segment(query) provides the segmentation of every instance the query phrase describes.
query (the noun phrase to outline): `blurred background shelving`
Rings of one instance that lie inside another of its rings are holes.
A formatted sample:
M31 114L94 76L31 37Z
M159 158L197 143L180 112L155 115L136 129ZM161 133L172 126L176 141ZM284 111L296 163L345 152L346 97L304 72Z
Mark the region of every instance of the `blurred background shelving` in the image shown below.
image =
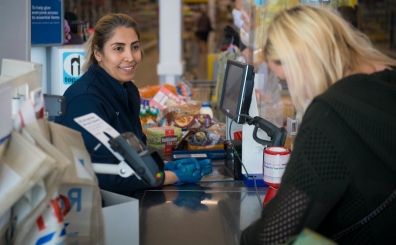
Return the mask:
M131 15L137 22L141 32L142 46L145 52L145 56L140 65L134 81L139 85L159 84L159 79L156 73L156 67L159 62L158 40L159 38L159 1L143 0L64 0L64 5L65 11L69 11L75 13L78 19L88 22L90 27L93 27L98 20L107 13L114 12L119 12ZM225 25L233 23L231 12L233 8L235 0L216 0L215 18L212 21L212 25L216 28L211 32L208 44L208 53L203 53L200 49L195 37L195 28L199 9L205 9L208 4L207 0L183 0L183 28L182 32L183 58L185 62L185 76L189 79L208 79L208 72L212 74L216 72L216 62L210 61L212 67L208 67L208 59L213 58L213 54L218 54L223 36L223 30ZM369 37L375 47L390 56L396 58L396 33L395 29L396 19L396 0L358 0L360 11L360 30Z

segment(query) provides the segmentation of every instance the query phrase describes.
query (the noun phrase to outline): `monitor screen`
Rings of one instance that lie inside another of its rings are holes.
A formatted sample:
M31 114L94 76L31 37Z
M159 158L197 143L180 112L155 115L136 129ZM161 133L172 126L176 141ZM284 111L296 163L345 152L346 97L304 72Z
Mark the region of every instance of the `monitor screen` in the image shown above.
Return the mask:
M229 60L227 62L223 85L222 94L220 104L220 111L228 117L238 123L241 124L245 123L246 119L247 118L237 115L244 114L248 115L254 83L254 77L253 66L249 65L237 61Z

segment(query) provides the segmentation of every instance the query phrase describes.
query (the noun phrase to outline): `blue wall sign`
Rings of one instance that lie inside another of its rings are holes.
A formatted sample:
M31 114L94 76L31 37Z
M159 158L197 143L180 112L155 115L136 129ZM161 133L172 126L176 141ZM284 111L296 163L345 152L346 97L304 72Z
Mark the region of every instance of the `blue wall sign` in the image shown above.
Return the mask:
M64 36L63 4L63 0L31 0L31 44L34 45L41 46L62 45Z

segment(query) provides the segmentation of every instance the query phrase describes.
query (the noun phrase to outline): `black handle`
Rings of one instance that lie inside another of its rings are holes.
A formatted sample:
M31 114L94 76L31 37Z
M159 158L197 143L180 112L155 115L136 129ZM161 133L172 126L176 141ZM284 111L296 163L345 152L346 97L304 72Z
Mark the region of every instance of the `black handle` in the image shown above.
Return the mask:
M255 126L253 133L253 137L256 142L260 144L268 146L272 146L272 142L270 141L265 140L258 138L257 133L259 126Z
M256 117L250 119L248 122L249 125L255 125L255 127L253 133L253 137L256 142L263 145L270 146L284 146L287 132L283 127L279 128L270 122L262 118L256 116ZM271 139L271 141L264 140L257 137L257 133L258 129L259 128L265 131Z

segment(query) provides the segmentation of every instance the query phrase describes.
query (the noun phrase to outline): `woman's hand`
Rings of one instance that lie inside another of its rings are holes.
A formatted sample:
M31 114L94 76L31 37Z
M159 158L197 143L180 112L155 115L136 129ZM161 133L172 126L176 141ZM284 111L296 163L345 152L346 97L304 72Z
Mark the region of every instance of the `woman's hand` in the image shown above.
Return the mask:
M165 180L163 184L164 185L169 185L179 182L179 179L174 172L170 171L164 171L165 173Z

